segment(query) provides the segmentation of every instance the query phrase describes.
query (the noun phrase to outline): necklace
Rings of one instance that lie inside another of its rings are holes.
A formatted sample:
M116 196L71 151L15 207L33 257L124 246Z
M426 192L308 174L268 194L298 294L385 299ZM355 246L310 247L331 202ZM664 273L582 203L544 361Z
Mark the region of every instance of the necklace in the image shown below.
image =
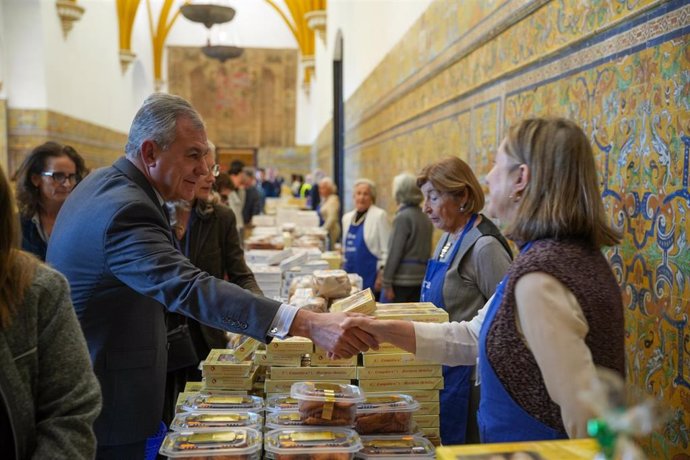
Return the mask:
M452 247L454 242L449 235L448 239L442 248L440 252L439 257L440 260L444 258L448 252Z

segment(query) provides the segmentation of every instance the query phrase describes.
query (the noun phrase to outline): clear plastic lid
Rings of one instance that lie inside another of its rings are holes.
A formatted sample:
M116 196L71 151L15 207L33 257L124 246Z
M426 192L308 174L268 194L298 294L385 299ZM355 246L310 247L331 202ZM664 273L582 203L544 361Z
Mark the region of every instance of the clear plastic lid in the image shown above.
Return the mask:
M262 437L259 431L249 428L237 428L219 432L212 432L198 433L189 431L185 432L172 432L167 435L161 446L159 453L170 458L184 458L206 456L212 457L219 456L250 456L258 454L262 446Z
M294 398L288 394L277 394L271 396L267 398L266 403L266 410L270 412L283 411L288 410L297 410L298 406L298 400Z
M435 455L435 449L429 440L421 436L397 435L383 435L379 436L363 436L362 439L363 448L356 454L356 459L368 459L387 460L408 458L427 459L433 459Z
M296 382L291 387L291 396L297 400L330 402L343 403L359 403L365 400L364 396L359 387L352 385L321 382Z
M329 453L347 453L352 454L362 449L362 444L358 434L354 430L343 428L327 428L303 429L277 429L266 434L264 446L267 453L273 453L279 455L291 455Z
M302 415L297 410L291 410L289 411L276 411L267 413L266 418L266 427L270 429L274 429L291 428L305 426Z
M245 412L249 411L254 412L262 412L264 408L264 403L263 398L257 396L217 393L200 393L187 398L182 407L185 411L192 412Z
M387 394L381 393L374 395L368 395L365 400L359 403L357 407L357 414L395 412L413 412L419 409L420 405L415 399L408 395L396 393L389 393Z
M220 431L225 431L232 428L238 428L245 427L260 430L262 423L262 417L258 414L254 412L216 412L212 413L206 412L184 412L176 415L169 428L174 431L193 431L197 432Z

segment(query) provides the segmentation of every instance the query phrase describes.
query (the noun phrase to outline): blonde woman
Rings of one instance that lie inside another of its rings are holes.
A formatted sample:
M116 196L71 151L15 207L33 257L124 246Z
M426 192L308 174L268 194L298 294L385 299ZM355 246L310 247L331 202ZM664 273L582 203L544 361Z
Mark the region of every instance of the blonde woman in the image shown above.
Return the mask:
M472 364L478 357L482 391L478 417L482 442L510 442L587 437L586 423L593 415L578 400L577 395L587 388L595 375L595 366L602 366L624 374L624 321L620 288L600 248L617 244L620 236L608 223L601 198L593 153L586 135L576 124L567 119L527 119L513 127L499 147L494 166L487 178L490 191L489 214L507 223L507 235L520 246L520 252L492 298L472 320L439 324L425 324L402 321L375 321L364 318L350 318L345 324L366 329L380 341L388 341L416 354L419 358L437 360L449 365Z

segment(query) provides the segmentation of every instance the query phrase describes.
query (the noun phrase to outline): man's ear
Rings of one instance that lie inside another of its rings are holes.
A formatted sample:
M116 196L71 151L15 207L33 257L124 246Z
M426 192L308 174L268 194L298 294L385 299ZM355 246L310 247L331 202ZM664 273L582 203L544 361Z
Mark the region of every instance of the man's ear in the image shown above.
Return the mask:
M515 196L519 196L523 194L526 187L530 180L530 171L529 166L525 164L521 164L518 169L516 180L513 191Z
M156 165L156 162L158 158L158 151L157 144L152 140L146 139L141 145L141 158L144 165L152 167Z

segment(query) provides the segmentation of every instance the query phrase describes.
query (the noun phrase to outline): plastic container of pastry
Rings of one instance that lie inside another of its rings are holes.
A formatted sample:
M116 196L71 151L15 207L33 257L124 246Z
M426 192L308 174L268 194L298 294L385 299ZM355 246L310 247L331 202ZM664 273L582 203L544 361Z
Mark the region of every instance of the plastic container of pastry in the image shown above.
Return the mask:
M203 432L216 431L224 431L234 428L250 428L260 430L263 422L262 416L254 412L183 412L176 415L169 428L176 432L185 431Z
M304 422L303 418L298 411L277 411L273 412L266 413L266 418L265 425L267 430L282 429L294 428L307 426Z
M305 425L330 426L352 426L355 420L357 405L365 399L359 387L352 385L318 382L296 382L291 387L291 396L298 400L298 410L301 415Z
M368 395L365 400L359 403L357 407L355 423L355 429L360 435L379 434L389 434L393 433L402 434L412 434L413 426L413 413L421 407L418 402L410 396L403 394L392 393L388 394Z
M435 449L431 442L422 436L410 435L381 435L379 436L363 436L362 439L363 448L356 454L355 458L365 460L388 460L414 458L415 459L435 459Z
M182 406L183 410L190 412L249 412L262 413L264 409L264 403L263 398L257 396L216 393L200 393L189 396Z
M307 429L279 429L268 432L265 436L264 446L267 456L279 460L315 460L326 457L330 460L351 460L358 451L363 447L358 434L354 430L338 427L322 427Z
M262 444L262 437L259 431L249 428L238 428L219 432L206 432L202 433L189 431L183 432L172 432L168 434L163 442L159 451L160 455L173 459L183 458L189 460L260 460Z
M287 411L298 411L298 400L294 398L288 394L278 394L270 396L266 400L266 412Z

